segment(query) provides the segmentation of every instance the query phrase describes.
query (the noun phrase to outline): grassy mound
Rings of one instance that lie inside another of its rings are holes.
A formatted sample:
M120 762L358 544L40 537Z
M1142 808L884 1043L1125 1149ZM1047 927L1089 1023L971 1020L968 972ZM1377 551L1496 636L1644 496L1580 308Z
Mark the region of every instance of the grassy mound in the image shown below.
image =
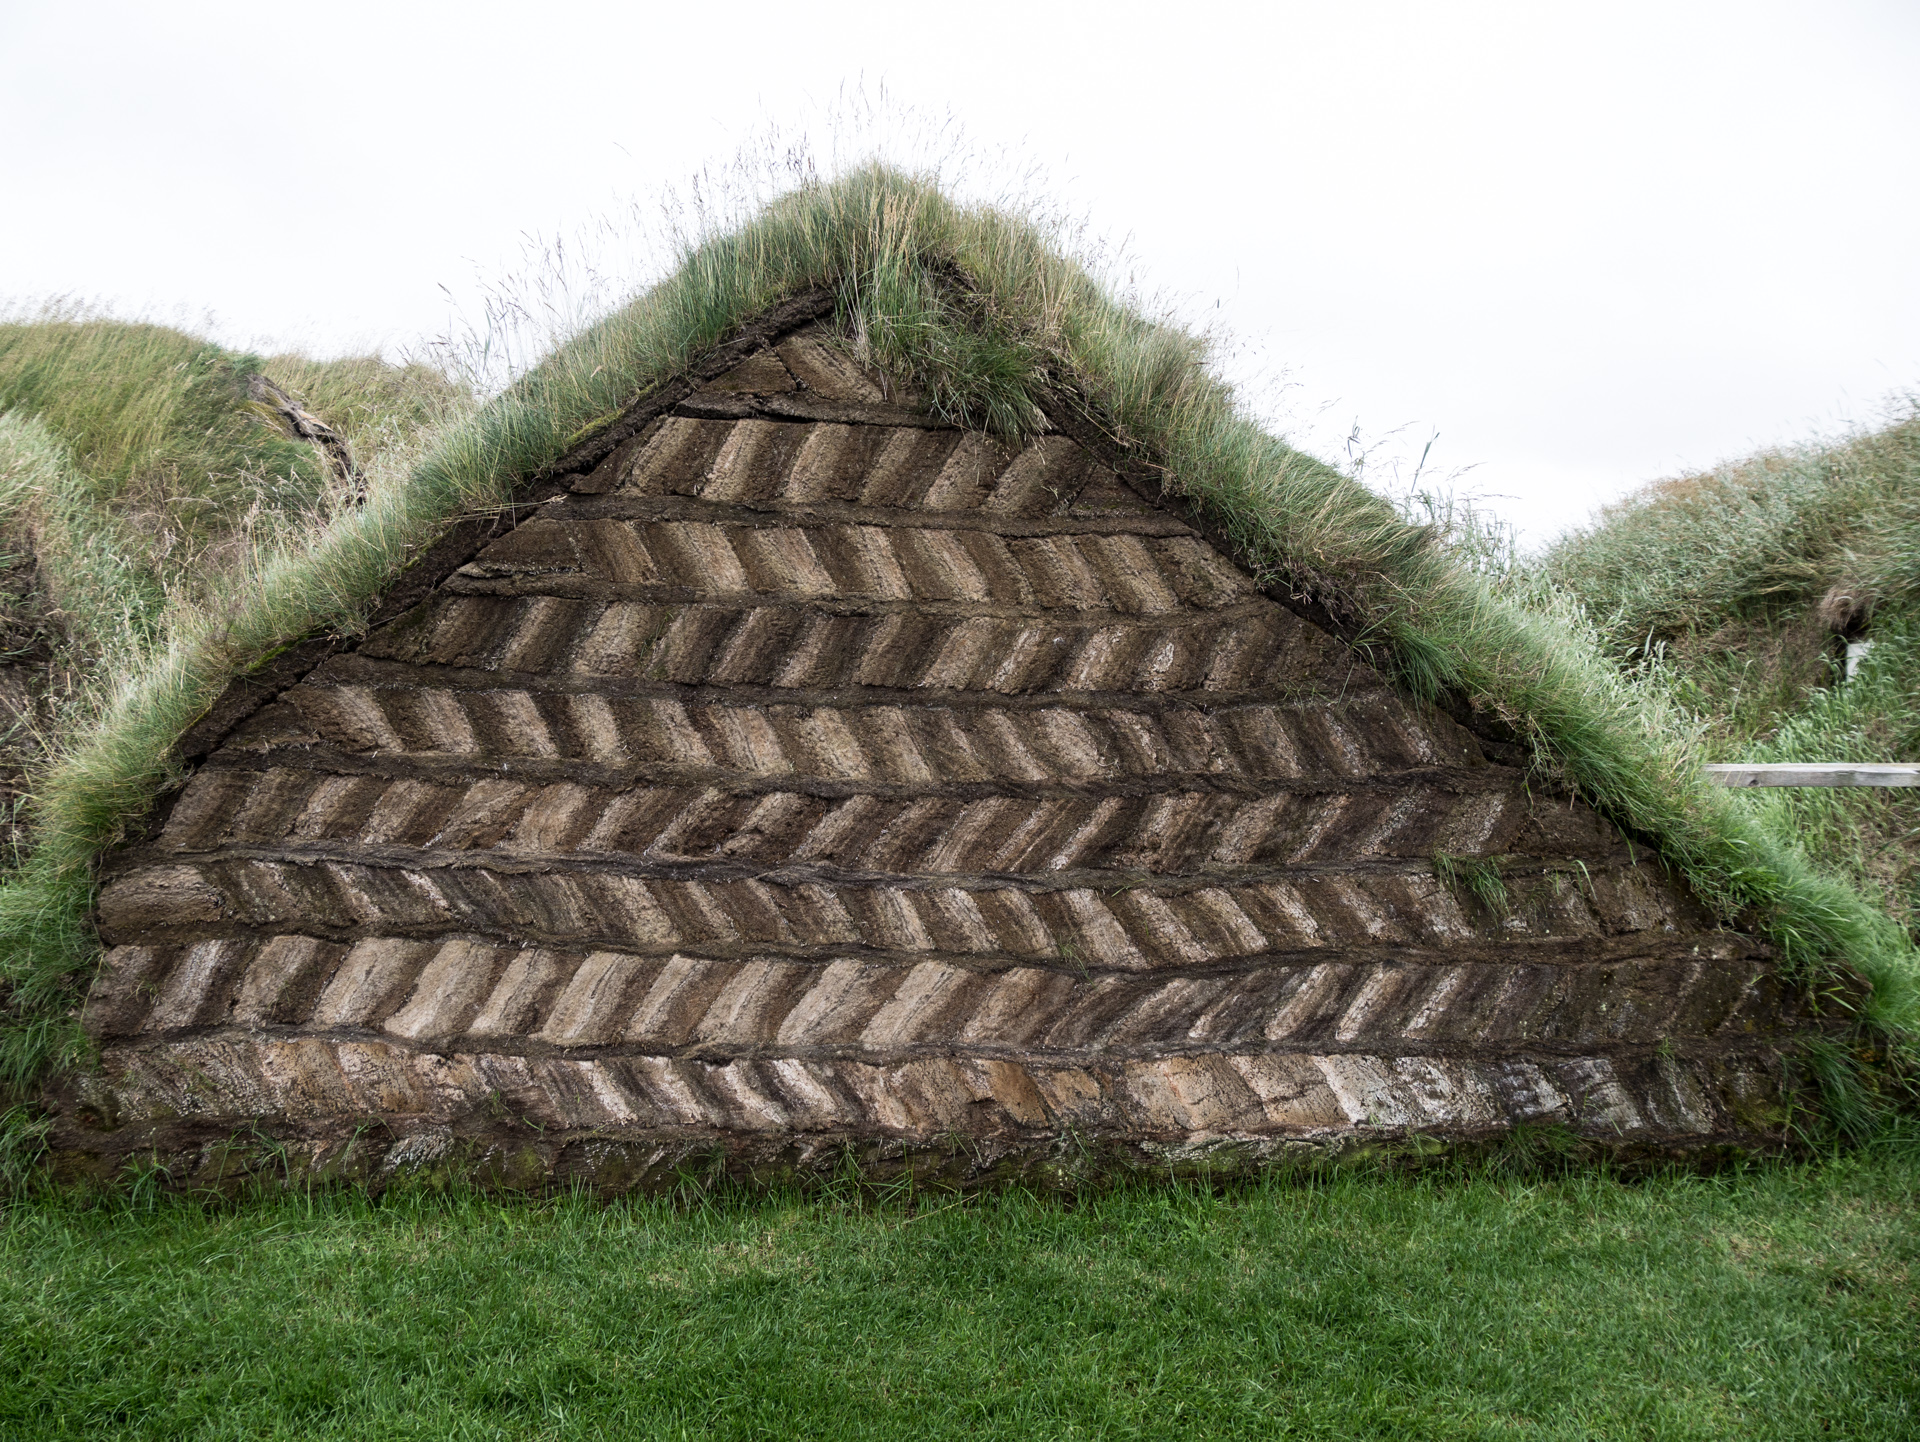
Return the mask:
M1702 721L1710 760L1920 762L1920 408L1910 407L1889 425L1833 443L1765 453L1698 475L1657 483L1602 514L1593 526L1563 539L1543 560L1547 578L1579 597L1620 663L1647 671ZM1771 833L1795 836L1824 867L1877 900L1909 931L1920 923L1920 791L1798 789L1742 794L1737 803ZM1849 682L1843 660L1847 640L1873 643Z
M1203 343L1118 299L1038 227L998 211L957 206L928 181L875 166L793 192L738 229L689 245L669 278L572 339L469 418L442 428L411 464L371 476L368 499L239 558L195 608L175 609L143 668L116 693L95 726L71 737L35 797L35 850L14 882L0 891L0 943L14 1016L0 1035L0 1083L22 1092L78 1040L70 1018L93 962L86 929L91 860L174 779L172 745L237 673L316 630L351 632L422 545L457 514L505 505L515 489L760 311L803 290L831 287L847 341L863 359L901 376L950 418L1016 436L1037 428L1044 394L1066 398L1128 453L1204 509L1257 573L1325 606L1417 697L1456 699L1511 727L1549 768L1686 874L1705 901L1772 940L1786 965L1815 982L1832 966L1849 965L1874 983L1859 1023L1881 1041L1906 1037L1916 1017L1915 958L1904 931L1857 891L1815 869L1793 841L1698 782L1694 738L1659 694L1623 675L1567 607L1523 603L1494 588L1471 560L1343 473L1258 429L1206 365ZM1835 1118L1866 1115L1843 1054L1825 1066Z
M98 645L121 641L129 631L150 642L170 596L206 600L213 577L262 535L291 526L307 527L328 508L340 481L319 449L295 434L249 390L252 378L265 376L327 420L355 454L371 457L442 413L454 391L425 366L393 366L373 356L320 362L296 355L262 356L235 352L172 328L54 310L32 320L0 324L0 544L13 559L29 558L41 573L57 627Z

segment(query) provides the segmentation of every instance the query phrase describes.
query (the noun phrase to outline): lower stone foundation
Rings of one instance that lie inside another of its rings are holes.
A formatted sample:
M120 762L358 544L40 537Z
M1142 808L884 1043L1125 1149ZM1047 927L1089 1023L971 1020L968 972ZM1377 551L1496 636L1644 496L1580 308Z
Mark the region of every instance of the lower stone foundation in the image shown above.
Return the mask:
M371 1037L263 1036L232 1032L106 1052L101 1072L71 1077L53 1093L55 1170L72 1179L106 1182L133 1166L176 1188L230 1190L250 1177L301 1185L339 1181L381 1187L403 1178L456 1181L509 1190L656 1191L724 1177L749 1186L810 1183L835 1176L963 1189L1016 1184L1068 1189L1135 1173L1232 1175L1360 1150L1419 1156L1443 1146L1479 1149L1546 1128L1568 1145L1624 1160L1712 1159L1731 1151L1778 1150L1794 1077L1781 1055L1466 1058L1303 1053L1208 1054L1051 1064L1029 1058L936 1056L882 1066L847 1059L438 1054Z

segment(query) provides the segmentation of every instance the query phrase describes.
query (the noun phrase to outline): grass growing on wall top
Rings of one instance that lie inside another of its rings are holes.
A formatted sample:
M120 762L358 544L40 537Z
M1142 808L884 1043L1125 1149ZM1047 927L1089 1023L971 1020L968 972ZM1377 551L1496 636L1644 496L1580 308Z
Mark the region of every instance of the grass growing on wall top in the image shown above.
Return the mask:
M777 300L817 285L835 288L842 325L863 358L912 382L948 418L1018 436L1037 428L1043 391L1069 392L1121 447L1207 509L1258 571L1322 602L1363 628L1363 642L1419 696L1467 695L1510 723L1604 812L1667 855L1726 916L1744 912L1804 972L1841 958L1875 980L1868 1019L1902 1036L1914 1017L1913 956L1902 931L1852 889L1816 874L1788 837L1757 824L1698 783L1687 732L1592 645L1572 613L1503 598L1431 528L1410 524L1384 499L1253 425L1206 366L1202 342L1121 302L1039 228L999 211L958 207L929 182L873 166L784 196L738 229L689 242L676 272L623 309L588 327L470 417L437 431L408 466L376 475L368 505L247 559L197 611L174 618L145 671L127 681L96 728L73 738L36 797L37 848L19 879L0 892L0 938L18 1016L38 1024L70 1010L93 959L83 941L91 859L173 779L168 750L236 672L316 629L355 630L373 600L449 517L505 504L514 486ZM19 1089L41 1074L56 1036L16 1023L0 1046L0 1076Z

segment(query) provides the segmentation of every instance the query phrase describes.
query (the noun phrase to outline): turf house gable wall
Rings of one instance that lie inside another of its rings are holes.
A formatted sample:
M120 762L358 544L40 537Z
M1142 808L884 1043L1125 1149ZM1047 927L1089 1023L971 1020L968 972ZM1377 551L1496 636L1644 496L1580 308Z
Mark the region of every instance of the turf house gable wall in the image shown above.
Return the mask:
M904 1164L963 1184L1075 1163L1238 1165L1305 1148L1431 1135L1471 1139L1541 1122L1651 1153L1767 1143L1793 1087L1781 1054L1810 1023L1754 938L1720 927L1675 873L1497 741L1401 694L1336 633L1235 563L1231 547L1063 411L1020 443L956 426L848 359L813 296L763 317L676 397L643 403L476 543L471 529L400 585L360 643L316 642L231 693L188 741L192 780L103 870L98 922L108 952L83 1013L102 1063L55 1084L53 1150L68 1168L109 1172L131 1156L162 1156L178 1179L217 1173L235 1137L267 1138L302 1173L371 1176L433 1162L531 1186L575 1179L617 1190L714 1160L743 1176Z

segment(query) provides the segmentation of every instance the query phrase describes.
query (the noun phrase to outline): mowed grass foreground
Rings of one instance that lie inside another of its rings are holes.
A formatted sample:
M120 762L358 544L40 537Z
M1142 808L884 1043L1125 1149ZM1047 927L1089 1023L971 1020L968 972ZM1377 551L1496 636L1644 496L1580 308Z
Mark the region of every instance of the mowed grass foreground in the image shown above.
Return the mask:
M1339 1175L1224 1191L1141 1187L1071 1203L1020 1196L864 1208L827 1199L510 1203L469 1196L283 1198L230 1209L29 1202L5 1211L0 1334L0 1432L9 1437L326 1438L912 1437L1911 1438L1920 1434L1920 1157L1907 1147L1810 1165L1645 1180Z

